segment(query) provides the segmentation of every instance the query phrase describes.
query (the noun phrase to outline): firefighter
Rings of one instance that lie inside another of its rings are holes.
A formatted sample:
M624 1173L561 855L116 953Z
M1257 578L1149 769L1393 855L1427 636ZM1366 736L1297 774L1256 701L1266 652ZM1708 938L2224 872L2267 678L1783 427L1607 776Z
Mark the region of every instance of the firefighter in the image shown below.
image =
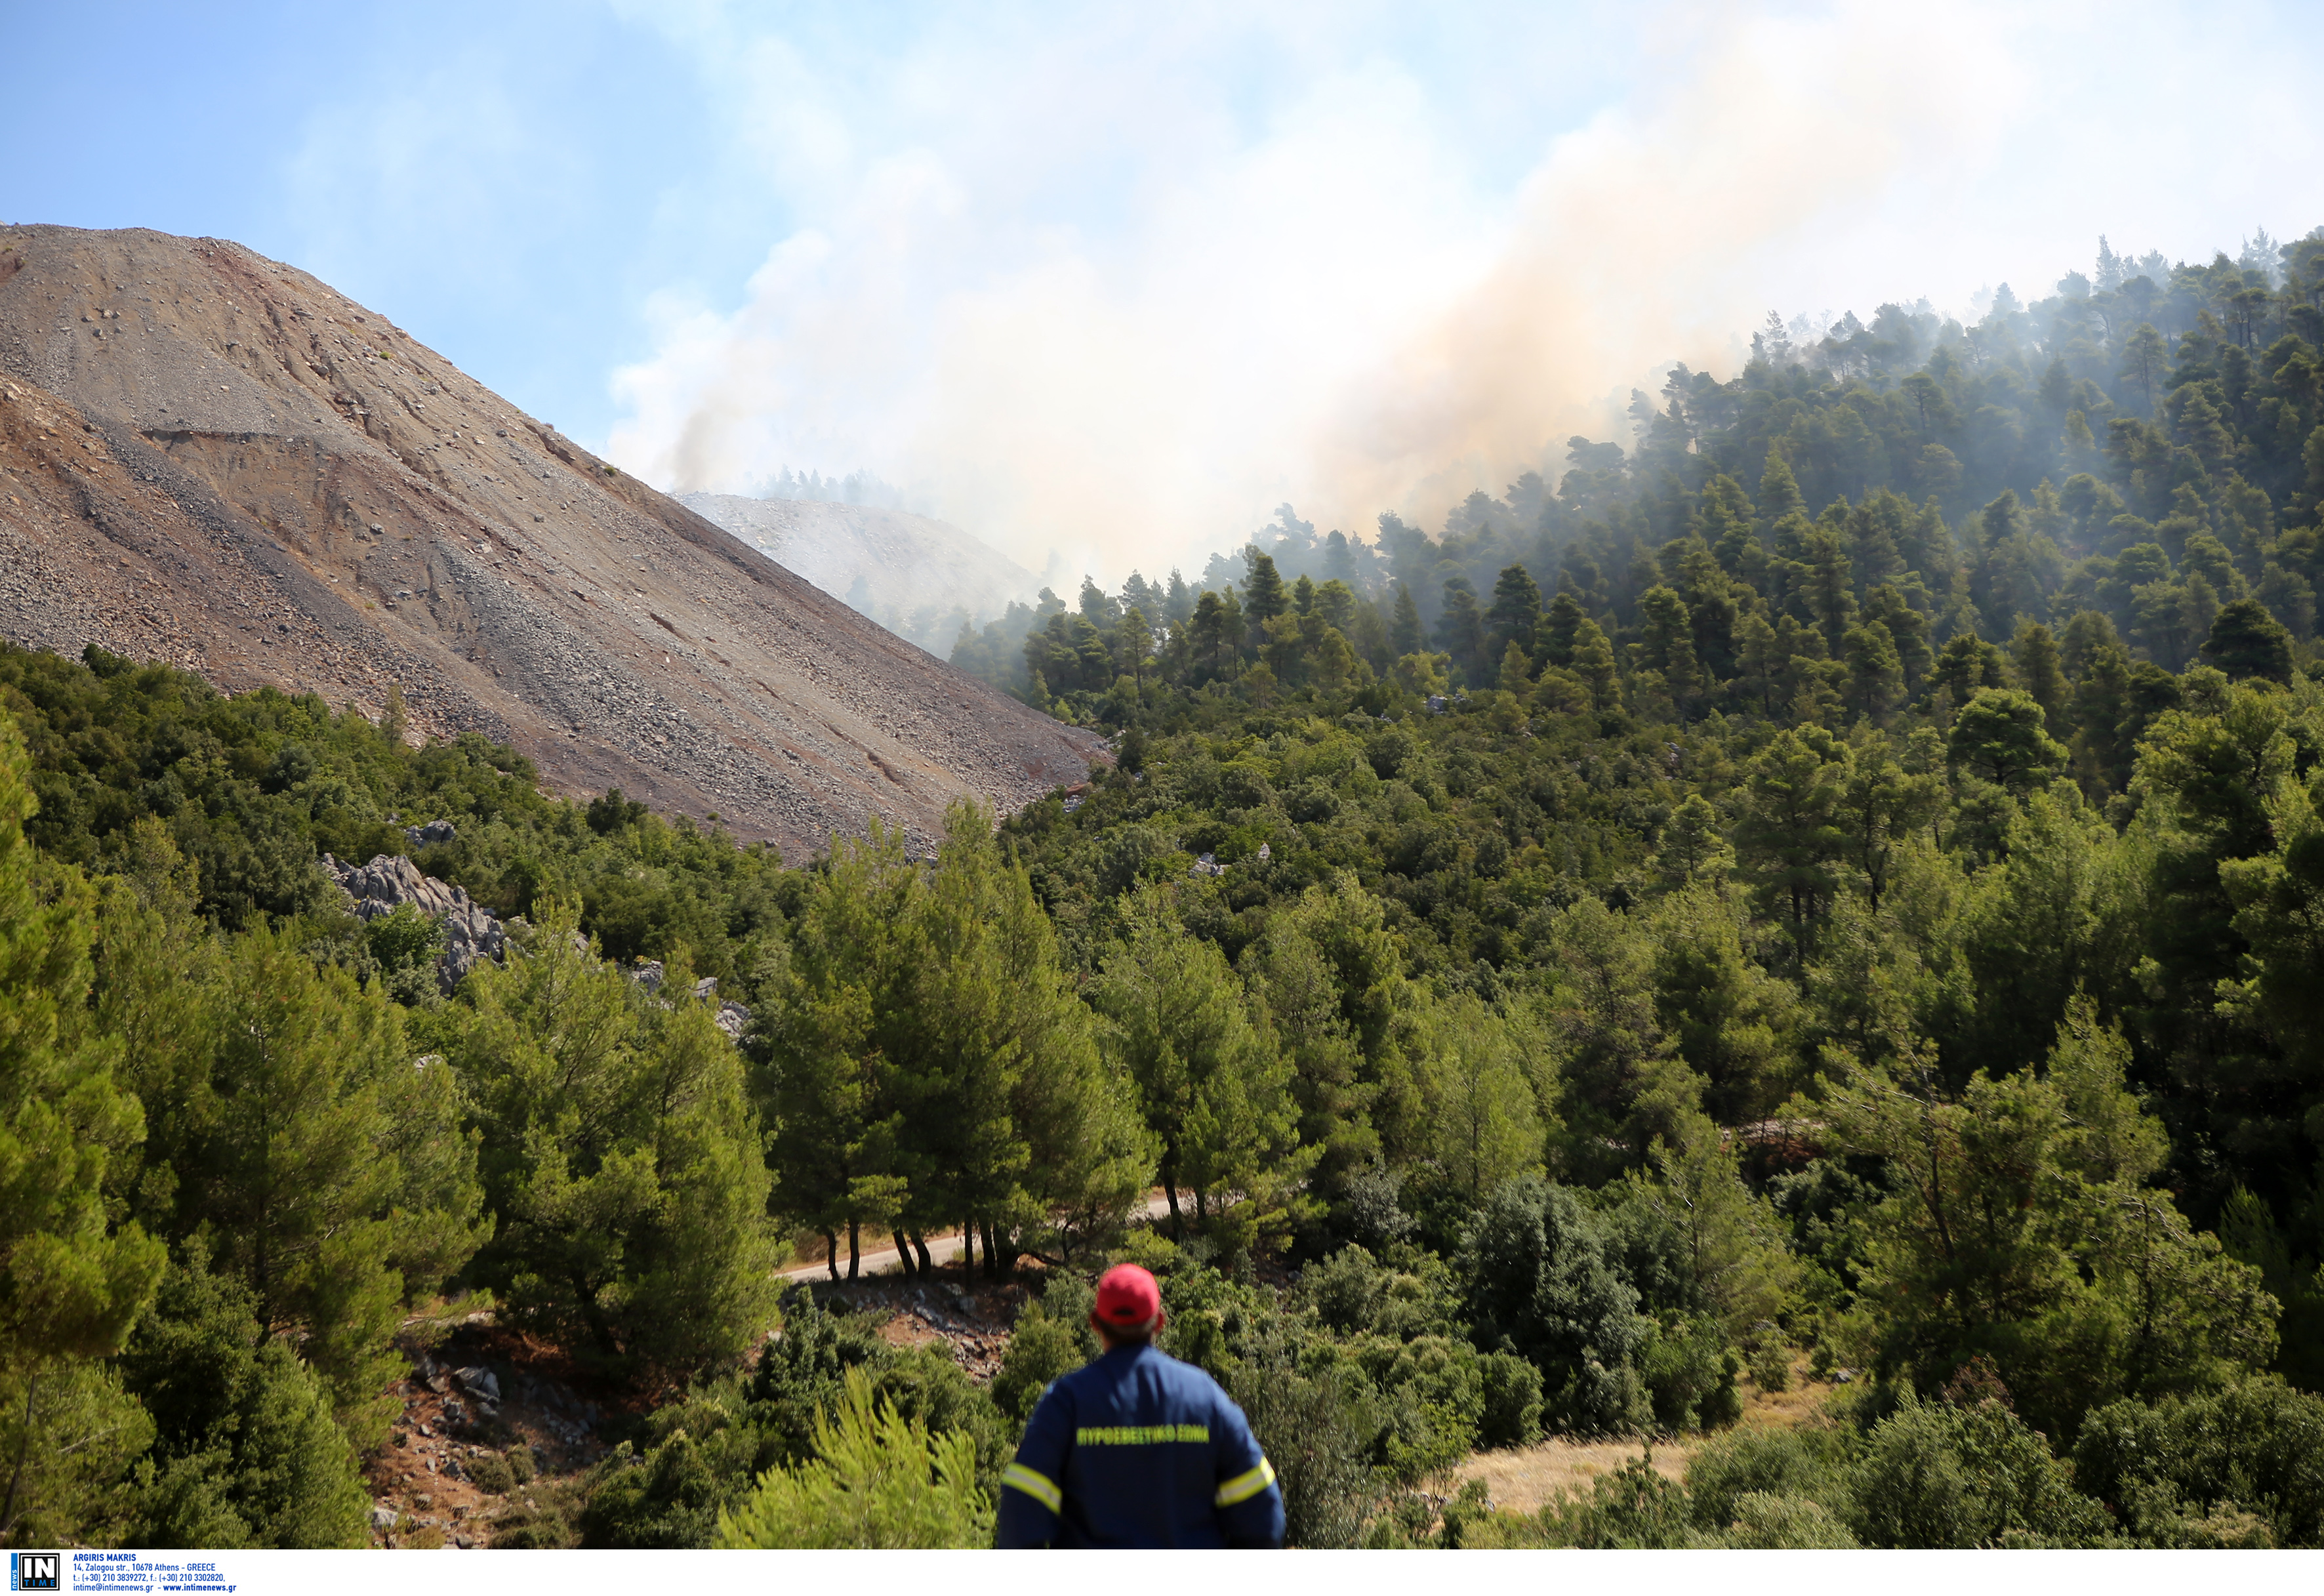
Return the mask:
M1283 1542L1286 1520L1282 1494L1241 1411L1210 1376L1157 1350L1151 1342L1167 1321L1155 1277L1140 1267L1124 1264L1109 1270L1099 1282L1090 1322L1104 1347L1099 1359L1052 1383L1041 1398L1013 1462L1002 1474L998 1543L1004 1547L1277 1547Z

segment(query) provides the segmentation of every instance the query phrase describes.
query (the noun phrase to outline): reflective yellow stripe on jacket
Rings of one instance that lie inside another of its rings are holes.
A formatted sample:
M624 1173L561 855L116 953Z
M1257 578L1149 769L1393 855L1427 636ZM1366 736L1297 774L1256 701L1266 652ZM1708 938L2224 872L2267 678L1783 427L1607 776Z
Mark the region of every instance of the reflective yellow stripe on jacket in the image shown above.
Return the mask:
M1256 1467L1222 1483L1219 1488L1214 1501L1216 1506L1222 1508L1235 1505L1258 1495L1274 1482L1276 1476L1268 1462L1262 1456Z
M1012 1462L1003 1471L1001 1481L1004 1487L1013 1487L1031 1497L1054 1513L1062 1512L1062 1493L1057 1485L1038 1472L1019 1463Z

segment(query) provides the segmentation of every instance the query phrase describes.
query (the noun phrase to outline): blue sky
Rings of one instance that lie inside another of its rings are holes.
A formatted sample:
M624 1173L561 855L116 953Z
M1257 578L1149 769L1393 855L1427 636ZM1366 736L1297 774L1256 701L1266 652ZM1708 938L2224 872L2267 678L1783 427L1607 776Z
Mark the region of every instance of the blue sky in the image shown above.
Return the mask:
M2039 292L2109 234L2116 247L2187 255L2324 223L2318 8L2262 5L1183 5L1177 7L661 5L145 5L0 4L0 87L18 143L0 175L0 218L227 235L313 272L405 326L478 378L666 487L746 488L781 467L872 470L1038 567L1051 552L1113 577L1231 540L1286 497L1323 523L1364 526L1383 508L1438 519L1446 502L1540 462L1571 429L1610 431L1609 406L1674 358L1724 371L1764 310L1837 310L1924 295L1955 309L1996 280Z

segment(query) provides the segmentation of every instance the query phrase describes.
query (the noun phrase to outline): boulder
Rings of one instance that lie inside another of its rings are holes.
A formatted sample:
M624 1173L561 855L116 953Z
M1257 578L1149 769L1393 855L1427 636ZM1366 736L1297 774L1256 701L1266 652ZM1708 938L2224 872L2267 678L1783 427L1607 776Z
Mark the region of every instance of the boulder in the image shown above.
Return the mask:
M394 1508L383 1504L374 1504L371 1513L371 1524L374 1530L385 1531L392 1530L395 1526L400 1516Z
M496 1404L502 1400L501 1388L496 1376L491 1370L481 1367L467 1367L455 1370L455 1378L468 1394L483 1401Z

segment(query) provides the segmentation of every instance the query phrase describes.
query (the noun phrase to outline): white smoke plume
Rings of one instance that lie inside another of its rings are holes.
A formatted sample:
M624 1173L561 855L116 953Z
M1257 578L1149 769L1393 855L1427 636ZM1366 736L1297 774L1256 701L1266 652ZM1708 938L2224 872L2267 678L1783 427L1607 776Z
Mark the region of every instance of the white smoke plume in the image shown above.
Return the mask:
M1381 510L1437 523L1449 502L1556 462L1568 432L1621 437L1629 387L1654 388L1673 359L1730 374L1764 314L1950 296L2015 272L2024 298L2088 262L2098 233L2195 254L2260 221L2282 234L2310 226L2319 139L2294 64L2263 49L2269 16L2205 10L2203 26L2125 27L2113 11L1842 5L1800 7L1662 6L1631 37L1584 37L1553 15L1460 63L1496 83L1553 71L1561 37L1622 59L1616 90L1508 172L1488 157L1508 118L1455 118L1442 61L1425 70L1303 10L1253 26L1199 8L1168 22L1028 20L902 48L880 94L821 83L796 47L743 43L723 12L699 23L703 50L769 108L750 128L801 216L729 309L671 298L657 306L657 353L615 379L628 414L608 442L612 457L660 486L731 490L787 466L871 470L1037 569L1052 555L1113 578L1234 542L1286 499L1317 524L1367 531ZM2202 158L2184 132L2206 103L2231 104L2248 167ZM1278 69L1259 106L1204 78L1218 61L1261 49ZM2168 59L2173 114L2122 94Z

